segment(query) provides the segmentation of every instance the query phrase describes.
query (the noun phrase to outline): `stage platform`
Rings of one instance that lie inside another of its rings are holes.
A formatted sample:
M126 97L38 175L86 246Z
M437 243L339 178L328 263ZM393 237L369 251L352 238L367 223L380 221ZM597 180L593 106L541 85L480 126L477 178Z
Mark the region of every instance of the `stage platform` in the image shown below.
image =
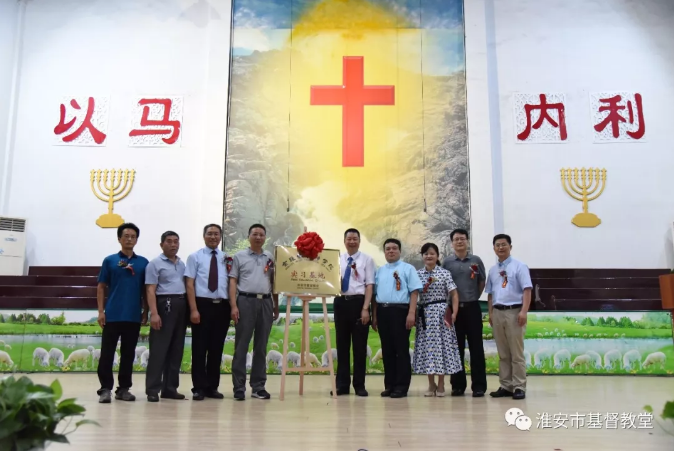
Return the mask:
M250 399L240 403L231 399L231 376L223 375L221 388L226 400L207 400L202 402L163 400L158 403L148 403L144 396L144 374L135 374L133 391L139 398L133 403L114 401L109 405L97 404L98 381L95 374L30 374L34 381L47 384L57 378L62 382L65 397L76 397L87 409L87 418L97 420L102 427L84 426L71 436L72 445L52 444L51 450L416 450L674 450L674 437L667 434L653 421L652 428L638 428L643 406L649 404L659 413L665 401L674 396L674 379L659 377L601 376L529 376L527 398L522 400L462 397L428 398L422 397L428 381L425 376L414 376L410 396L403 399L380 398L383 376L368 376L366 382L371 397L341 396L336 401L329 397L330 382L327 376L309 376L305 381L305 396L297 395L298 376L289 376L285 402L278 401L280 377L270 376L267 387L273 398L269 401ZM533 422L529 432L507 425L504 415L512 407L520 408ZM620 419L616 428L606 428L607 413L617 413L619 419L625 414L637 415L634 427L623 428ZM552 428L555 424L553 417L559 413L568 416L567 428ZM586 414L584 427L570 426L574 413ZM590 413L600 413L602 424L600 428L590 428ZM191 383L189 375L181 375L181 392L188 394ZM537 427L537 416L544 418L550 416L551 428ZM498 387L498 378L489 375L488 382L491 391Z

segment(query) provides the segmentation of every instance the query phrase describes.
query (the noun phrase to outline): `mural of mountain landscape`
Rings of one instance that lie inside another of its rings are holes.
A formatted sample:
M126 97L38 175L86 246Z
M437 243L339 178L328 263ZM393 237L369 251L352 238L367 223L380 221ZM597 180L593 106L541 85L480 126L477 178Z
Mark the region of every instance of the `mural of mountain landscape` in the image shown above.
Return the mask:
M387 237L399 237L403 244L403 259L420 266L420 246L428 240L437 243L442 253L450 252L449 234L454 227L470 227L465 78L463 7L461 0L234 0L234 19L225 203L225 234L229 252L244 247L249 225L260 221L268 227L268 251L276 245L291 245L305 227L320 234L329 248L342 248L344 230L352 226L361 230L361 250L373 256L378 264L385 263L381 245ZM344 86L345 58L363 58L363 85L395 90L393 105L364 105L362 119L352 119L341 105L320 105L310 99L316 86ZM362 128L363 149L359 150L344 141L345 129ZM344 155L362 154L362 166L349 166Z

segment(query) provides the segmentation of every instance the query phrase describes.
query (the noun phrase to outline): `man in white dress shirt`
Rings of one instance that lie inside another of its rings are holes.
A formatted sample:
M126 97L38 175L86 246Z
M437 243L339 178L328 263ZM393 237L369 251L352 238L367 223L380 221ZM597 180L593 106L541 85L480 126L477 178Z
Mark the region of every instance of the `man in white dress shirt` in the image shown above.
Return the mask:
M351 342L353 342L354 372L353 377L353 387L356 395L363 397L369 396L365 386L367 347L370 319L369 308L373 293L375 270L374 262L371 257L359 251L360 241L360 232L356 229L350 228L345 231L344 241L347 252L340 255L341 279L341 295L334 300L334 313L337 349L337 370L336 381L337 395L344 395L349 394L351 385L350 370L350 356Z

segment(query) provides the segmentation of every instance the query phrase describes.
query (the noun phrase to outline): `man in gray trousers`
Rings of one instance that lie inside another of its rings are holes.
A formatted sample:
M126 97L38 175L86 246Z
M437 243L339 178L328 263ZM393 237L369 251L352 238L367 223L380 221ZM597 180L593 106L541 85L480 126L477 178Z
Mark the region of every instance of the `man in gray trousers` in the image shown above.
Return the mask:
M279 318L278 295L272 295L274 264L273 256L262 248L266 240L266 228L260 224L254 224L249 229L249 248L235 254L229 274L229 296L231 308L231 316L235 324L236 331L235 340L235 349L232 365L232 373L234 400L245 400L246 376L246 363L250 340L254 339L250 384L253 398L270 399L270 395L265 389L266 379L266 349L273 321Z
M176 391L179 385L179 375L183 354L186 329L187 309L184 276L186 266L177 255L179 248L179 235L172 231L168 231L162 234L160 246L164 252L149 263L146 269L145 281L147 289L147 297L151 318L151 326L149 342L150 348L150 356L147 364L146 385L146 394L148 402L158 402L160 390L162 398L182 400L186 397Z

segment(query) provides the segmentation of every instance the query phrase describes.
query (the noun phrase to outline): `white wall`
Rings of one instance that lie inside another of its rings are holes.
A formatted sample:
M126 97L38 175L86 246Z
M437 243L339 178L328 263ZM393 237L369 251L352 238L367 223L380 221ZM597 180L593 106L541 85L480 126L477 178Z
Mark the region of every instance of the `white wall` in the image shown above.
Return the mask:
M671 187L674 153L671 108L674 103L674 1L665 0L466 0L466 18L471 184L475 239L484 240L491 225L493 232L507 232L513 237L513 254L533 267L661 268L674 266L670 227L674 217L674 198ZM643 94L647 142L631 144L592 144L588 93L603 90L637 91ZM511 97L514 92L563 92L567 94L566 107L569 138L566 144L516 145ZM606 167L608 180L604 194L590 205L590 210L601 218L603 224L593 229L578 228L569 222L580 209L580 203L571 199L562 189L559 174L561 167ZM502 173L488 174L488 159L496 172L501 167ZM475 211L492 208L493 218ZM491 244L474 243L478 253ZM498 137L488 142L495 130L500 132ZM502 212L498 204L500 196L503 201ZM492 184L491 198L486 191Z
M4 171L7 166L5 160L8 155L8 150L10 146L11 134L12 124L14 100L15 73L16 61L17 28L20 17L20 10L22 6L18 0L0 0L0 207L5 201L2 196L3 190L3 183L6 177Z
M20 71L21 77L11 179L8 191L9 202L2 214L29 218L28 259L30 265L99 265L104 255L117 251L116 231L95 226L97 217L106 212L106 205L94 197L89 186L90 169L121 168L136 169L137 177L131 194L115 206L115 213L140 226L141 234L137 251L150 258L158 255L160 234L169 228L181 234L181 255L185 256L204 244L200 233L204 224L222 222L231 5L229 0L37 0L27 2ZM184 99L182 148L128 148L127 144L132 98L138 95L183 95ZM110 95L109 134L104 147L52 146L53 129L59 120L59 99L63 96Z

